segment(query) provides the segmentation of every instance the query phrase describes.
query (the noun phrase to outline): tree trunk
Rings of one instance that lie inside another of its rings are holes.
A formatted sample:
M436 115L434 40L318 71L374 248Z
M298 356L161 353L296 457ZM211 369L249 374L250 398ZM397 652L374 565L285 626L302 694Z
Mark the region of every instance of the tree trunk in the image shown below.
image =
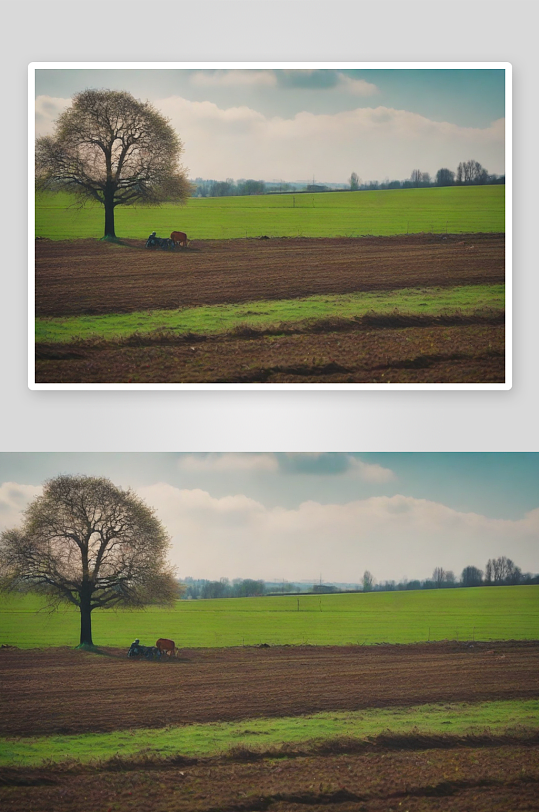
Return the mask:
M83 590L80 599L81 630L80 637L80 644L84 644L93 645L91 626L91 597L88 590Z
M105 216L105 225L104 238L115 238L114 213L114 196L112 191L106 189L104 198Z

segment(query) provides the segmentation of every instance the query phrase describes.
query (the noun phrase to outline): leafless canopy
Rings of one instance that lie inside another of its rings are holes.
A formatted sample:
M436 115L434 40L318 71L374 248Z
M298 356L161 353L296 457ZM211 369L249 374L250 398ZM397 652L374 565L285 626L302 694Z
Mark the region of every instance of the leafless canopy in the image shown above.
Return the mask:
M374 578L370 571L366 570L363 576L363 591L368 592L372 591L374 584Z
M504 556L494 559L489 559L485 569L485 581L489 584L493 583L498 584L514 584L519 583L522 574L520 568L516 566L512 560Z
M79 476L60 476L45 483L43 495L35 499L27 510L21 527L5 531L0 538L0 572L4 588L25 589L45 594L52 604L67 601L73 603L83 612L102 607L113 607L119 604L135 607L151 603L170 603L178 591L171 568L166 561L169 539L165 530L153 512L134 493L117 488L108 479Z
M114 236L113 212L115 206L132 204L136 202L157 203L167 200L185 201L189 197L191 189L180 160L183 146L178 136L167 120L149 103L142 103L126 92L106 90L85 90L74 97L72 106L59 116L54 135L38 138L36 142L36 183L38 189L66 190L84 199L96 200L105 206L105 215L112 218L112 223L106 223L105 235Z

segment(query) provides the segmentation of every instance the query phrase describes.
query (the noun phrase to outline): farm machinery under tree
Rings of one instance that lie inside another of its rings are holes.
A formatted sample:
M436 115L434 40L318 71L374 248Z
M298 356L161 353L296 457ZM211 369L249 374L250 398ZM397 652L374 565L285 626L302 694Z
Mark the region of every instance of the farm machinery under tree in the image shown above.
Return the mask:
M147 659L158 659L175 656L178 657L179 651L175 646L174 641L162 638L158 639L155 646L143 646L138 638L131 644L127 654L128 658L139 657L143 657Z
M149 236L146 242L145 248L160 248L164 250L173 250L178 247L187 247L188 241L185 233L175 231L171 233L170 238L165 238L157 237L154 230Z

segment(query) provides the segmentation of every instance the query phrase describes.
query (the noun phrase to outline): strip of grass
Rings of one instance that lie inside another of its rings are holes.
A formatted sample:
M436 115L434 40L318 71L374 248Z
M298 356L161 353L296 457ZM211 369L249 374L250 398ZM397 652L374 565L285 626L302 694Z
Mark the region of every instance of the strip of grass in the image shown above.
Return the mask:
M469 285L450 288L413 288L390 291L360 292L343 295L318 295L300 299L271 301L266 300L237 304L220 305L168 310L140 311L132 313L60 318L36 318L36 341L58 343L97 337L107 339L124 338L135 333L144 334L160 330L184 333L216 334L230 331L239 324L248 324L253 327L266 328L277 323L295 322L310 319L359 317L369 312L390 313L396 310L402 313L437 315L453 312L469 313L475 310L493 309L504 310L505 285Z
M161 236L167 236L174 230L186 231L190 239L223 239L266 235L320 237L383 235L426 232L439 233L503 232L505 228L505 186L460 187L353 192L190 199L185 206L170 203L159 207L117 207L116 212L116 233L123 238L144 239L155 229ZM102 206L90 203L81 210L69 195L37 194L36 199L36 235L56 240L101 237L104 230L104 211Z
M364 740L384 732L403 734L418 730L425 734L449 733L456 735L480 733L487 729L493 735L517 728L539 730L539 700L511 700L473 704L463 703L450 703L345 712L334 712L294 717L250 719L232 723L210 723L153 729L134 729L101 734L64 735L30 738L0 738L0 766L34 766L44 761L56 763L76 759L83 763L109 759L116 755L128 757L143 753L147 756L167 757L178 754L193 757L222 755L234 748L257 745L264 749L286 744L321 742L339 737Z
M256 645L264 642L275 645L294 644L332 645L423 642L429 640L466 640L539 639L539 585L413 591L291 596L184 601L178 601L173 609L155 607L134 611L97 611L93 613L93 638L96 645L127 648L137 636L144 644L153 644L158 637L172 638L180 648ZM0 598L0 642L26 648L49 646L74 646L79 641L80 617L76 607L67 607L55 613L46 612L39 597L18 595Z

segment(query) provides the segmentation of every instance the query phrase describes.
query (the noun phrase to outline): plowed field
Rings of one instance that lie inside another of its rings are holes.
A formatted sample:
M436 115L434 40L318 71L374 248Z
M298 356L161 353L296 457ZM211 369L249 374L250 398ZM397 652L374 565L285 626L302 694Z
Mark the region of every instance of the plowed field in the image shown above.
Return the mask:
M494 646L439 643L405 646L349 647L296 647L201 649L186 650L180 659L167 662L128 660L122 650L107 650L107 657L69 649L9 650L0 652L0 679L6 712L0 715L0 735L33 735L115 730L128 728L307 714L324 711L414 705L447 701L476 701L537 697L539 693L539 643L512 642Z
M301 238L253 240L194 241L187 249L171 252L145 249L142 241L126 240L120 245L94 240L60 241L36 240L36 316L53 316L114 313L271 299L287 299L318 294L440 286L503 283L505 278L504 234L474 234L470 235L419 235L350 239L307 239Z
M382 748L372 753L305 756L287 759L266 759L252 763L230 760L213 760L159 767L92 770L0 770L0 799L3 810L30 812L145 812L303 812L454 812L522 812L539 809L539 746L508 746L479 748L431 749L421 744L417 749L394 752Z
M434 319L425 326L402 329L353 329L348 332L300 333L293 335L250 337L216 336L200 342L196 337L175 342L140 339L140 346L112 342L78 343L59 345L37 345L36 350L36 381L43 383L130 382L142 383L193 382L244 383L300 383L319 382L354 383L437 383L488 382L503 383L505 378L505 331L503 325L481 321L443 326Z
M319 711L415 705L425 702L464 701L537 697L539 690L539 642L510 642L494 644L437 643L406 646L348 647L287 647L184 650L180 659L161 662L126 660L125 651L108 649L103 656L67 649L0 651L0 676L4 709L0 717L0 734L11 736L106 731L138 727L158 727L200 721L239 720L264 716L297 715ZM150 812L224 812L326 810L345 812L456 812L502 812L539 809L539 748L537 735L456 737L381 734L370 742L344 740L264 751L262 742L257 756L239 748L222 757L115 760L99 765L70 764L35 768L4 768L0 770L0 802L2 809L19 812L137 812L141 807Z
M179 251L146 250L143 242L127 240L120 244L89 240L55 242L36 240L36 316L41 317L90 316L274 300L289 300L319 294L347 294L365 292L501 284L505 282L505 243L504 234L442 235L419 234L395 237L316 239L292 238L198 241ZM420 311L408 325L391 321L392 314L385 313L385 323L374 325L363 315L360 323L337 326L322 314L314 326L302 319L286 336L233 334L198 335L198 341L175 341L160 333L149 339L80 342L76 338L63 345L36 345L36 383L504 383L505 373L503 314L474 311L468 314L429 316Z

